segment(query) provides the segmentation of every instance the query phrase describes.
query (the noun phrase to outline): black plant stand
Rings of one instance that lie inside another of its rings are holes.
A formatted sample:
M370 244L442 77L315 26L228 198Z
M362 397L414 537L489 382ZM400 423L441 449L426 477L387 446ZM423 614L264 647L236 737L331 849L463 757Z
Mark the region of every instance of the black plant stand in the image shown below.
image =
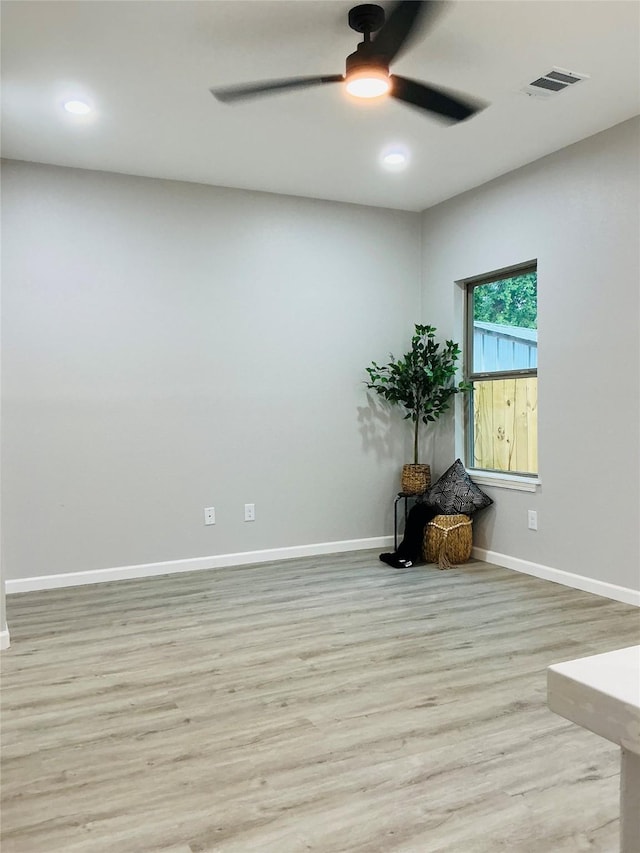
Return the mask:
M420 502L424 499L424 494L416 494L403 492L399 492L394 500L394 551L397 551L398 547L398 503L404 499L404 514L405 528L406 526L409 508L408 501L413 498L416 502Z

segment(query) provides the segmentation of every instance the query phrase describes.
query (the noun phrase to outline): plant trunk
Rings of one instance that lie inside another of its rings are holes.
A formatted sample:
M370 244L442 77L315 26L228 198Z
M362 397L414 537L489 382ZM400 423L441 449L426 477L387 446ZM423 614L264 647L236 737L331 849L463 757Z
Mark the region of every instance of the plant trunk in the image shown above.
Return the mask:
M414 429L414 464L418 464L418 448L419 428L420 424L419 413L417 413Z

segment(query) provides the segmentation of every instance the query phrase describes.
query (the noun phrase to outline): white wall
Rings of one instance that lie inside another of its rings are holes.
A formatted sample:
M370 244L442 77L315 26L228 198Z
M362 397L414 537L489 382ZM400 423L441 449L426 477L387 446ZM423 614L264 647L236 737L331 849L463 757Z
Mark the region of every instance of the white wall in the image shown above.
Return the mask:
M0 547L0 650L8 648L10 644L9 632L6 620L5 593L5 582L1 549ZM0 490L0 544L2 541L2 523L1 500L1 488ZM0 444L0 484L2 480L1 464L2 460L1 443ZM1 420L1 408L0 411L0 436L2 427ZM1 372L0 374L0 392L1 390Z
M367 405L364 366L405 346L419 311L420 217L416 214L7 161L3 170L3 565L6 577L13 579L314 543L379 537L392 531L391 503L411 438L397 415L374 417ZM256 502L257 522L243 522L243 503ZM217 525L204 527L203 507L216 507Z
M410 454L410 434L398 415L371 411L362 382L367 363L405 349L415 319L436 325L440 336L463 337L454 281L536 258L539 272L539 415L541 487L535 495L485 487L497 503L475 521L475 544L489 551L629 589L640 590L638 519L640 514L639 187L639 125L636 118L418 215L392 211L14 162L3 164L3 498L3 575L12 579L309 544L376 538L392 530L391 499L398 487L398 468ZM424 442L436 476L459 454L448 419ZM202 508L210 504L218 510L216 527L203 527ZM257 522L242 522L243 503L256 502ZM528 508L539 512L539 532L525 528Z
M539 344L539 457L541 484L537 495L487 487L496 505L478 517L474 532L475 545L512 557L635 590L640 590L640 553L638 533L640 513L640 355L639 342L640 170L640 121L635 118L427 211L423 217L423 320L462 340L462 328L455 281L533 259L538 260ZM454 446L451 432L437 443L436 473L441 472L463 448ZM527 530L527 508L538 510L539 531Z

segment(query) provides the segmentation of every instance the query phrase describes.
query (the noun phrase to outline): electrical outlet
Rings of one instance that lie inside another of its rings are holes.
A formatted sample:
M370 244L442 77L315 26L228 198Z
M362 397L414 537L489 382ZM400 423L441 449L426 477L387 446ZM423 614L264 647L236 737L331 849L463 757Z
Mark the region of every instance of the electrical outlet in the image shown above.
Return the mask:
M538 530L538 524L537 511L533 510L528 510L528 528L531 530Z
M204 521L205 525L211 525L215 524L215 507L208 507L204 509Z
M244 521L255 521L255 504L251 503L247 503L249 504L245 504L245 510Z

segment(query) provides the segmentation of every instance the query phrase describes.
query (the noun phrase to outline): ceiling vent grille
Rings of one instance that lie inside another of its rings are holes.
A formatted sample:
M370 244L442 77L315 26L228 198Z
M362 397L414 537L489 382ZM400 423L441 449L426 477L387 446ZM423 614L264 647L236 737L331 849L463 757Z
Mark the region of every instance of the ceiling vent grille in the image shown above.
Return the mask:
M548 72L532 81L521 89L521 92L530 96L546 98L554 96L567 89L575 88L575 85L586 79L589 79L589 75L578 73L555 67Z

